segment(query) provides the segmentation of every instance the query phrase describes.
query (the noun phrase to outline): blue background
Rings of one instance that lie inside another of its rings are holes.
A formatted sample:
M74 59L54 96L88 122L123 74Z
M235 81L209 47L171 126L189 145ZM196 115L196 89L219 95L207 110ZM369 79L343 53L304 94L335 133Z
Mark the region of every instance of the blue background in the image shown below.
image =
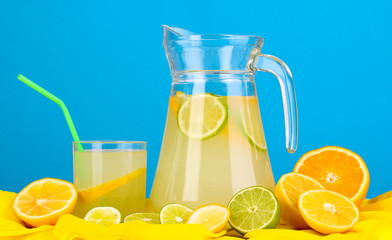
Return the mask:
M263 122L273 168L276 179L293 168L294 164L305 152L327 145L347 147L361 155L369 167L371 178L369 198L391 189L391 166L392 106L390 97L392 86L391 76L392 54L392 1L208 1L204 0L192 1L173 0L169 1L23 1L2 0L0 4L0 158L1 162L0 189L18 191L31 181L46 177L55 177L72 181L72 139L60 108L16 79L18 72L23 74L63 99L70 110L81 140L143 140L148 142L149 187L157 161L164 129L171 79L162 44L161 24L185 28L198 33L223 33L256 35L265 38L263 52L278 56L290 66L294 77L299 111L299 147L295 155L285 152L283 111L279 85L272 75L259 72L256 78Z

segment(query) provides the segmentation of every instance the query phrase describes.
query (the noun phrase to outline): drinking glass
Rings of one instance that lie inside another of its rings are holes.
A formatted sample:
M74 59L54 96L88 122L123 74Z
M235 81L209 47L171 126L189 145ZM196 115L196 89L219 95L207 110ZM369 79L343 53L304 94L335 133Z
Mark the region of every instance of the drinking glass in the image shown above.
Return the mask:
M81 141L73 143L74 175L74 183L78 192L78 199L74 214L83 218L89 210L95 207L109 206L118 209L123 216L136 212L144 210L145 204L146 180L146 162L147 155L146 146L146 142L134 141Z

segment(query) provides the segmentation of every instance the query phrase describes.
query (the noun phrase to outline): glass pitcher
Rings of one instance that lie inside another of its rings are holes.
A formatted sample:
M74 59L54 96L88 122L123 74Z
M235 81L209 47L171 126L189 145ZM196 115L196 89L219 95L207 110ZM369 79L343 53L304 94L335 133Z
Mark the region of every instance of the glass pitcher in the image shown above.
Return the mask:
M278 79L282 92L286 132L286 150L291 153L295 152L297 145L297 113L296 100L291 72L285 63L276 57L260 53L263 42L262 37L235 35L201 35L179 28L163 26L164 34L163 43L171 71L172 85L164 136L158 165L150 197L153 204L158 209L169 203L179 203L194 208L204 204L215 203L226 205L234 194L244 188L252 186L263 186L273 190L275 185L267 151L257 98L254 77L256 71L263 71L271 73Z

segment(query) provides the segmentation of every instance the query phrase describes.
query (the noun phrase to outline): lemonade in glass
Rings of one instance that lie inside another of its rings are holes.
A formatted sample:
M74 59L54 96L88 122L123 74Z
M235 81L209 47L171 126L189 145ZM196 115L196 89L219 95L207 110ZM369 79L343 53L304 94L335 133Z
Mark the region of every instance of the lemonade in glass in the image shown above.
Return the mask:
M74 212L75 216L84 217L88 211L95 207L108 206L113 207L119 210L122 216L132 213L144 210L145 204L146 174L146 159L147 155L145 142L109 141L83 141L74 143L74 183L78 191L78 201ZM78 149L77 144L80 144Z

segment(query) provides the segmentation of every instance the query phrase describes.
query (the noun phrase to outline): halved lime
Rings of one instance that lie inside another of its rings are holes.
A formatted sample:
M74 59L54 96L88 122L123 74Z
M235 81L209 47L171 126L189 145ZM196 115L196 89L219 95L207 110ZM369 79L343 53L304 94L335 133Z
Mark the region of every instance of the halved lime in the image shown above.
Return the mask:
M181 132L188 137L194 139L204 140L212 137L218 134L224 127L227 123L228 115L227 105L223 99L224 98L211 94L199 94L188 98L180 107L178 111L177 118L178 126Z
M109 226L111 225L120 223L121 219L121 215L119 211L116 209L112 207L98 207L91 209L86 215L84 219L84 220L97 223L98 224L105 226Z
M263 187L258 186L254 186L242 190L235 194L228 204L231 214L229 221L229 224L238 232L244 235L254 229L274 228L278 225L280 218L280 205L274 194L269 190Z
M136 220L138 220L153 224L160 224L160 217L159 213L134 213L125 217L124 222L128 222Z
M179 204L168 204L161 209L160 214L160 222L163 224L181 224L185 223L193 211L189 208L183 205Z
M248 138L249 142L256 147L256 149L260 150L261 151L265 151L267 150L264 135L264 133L259 113L259 109L257 108L256 112L249 112L253 109L249 109L242 114L242 122L244 130L245 133Z

